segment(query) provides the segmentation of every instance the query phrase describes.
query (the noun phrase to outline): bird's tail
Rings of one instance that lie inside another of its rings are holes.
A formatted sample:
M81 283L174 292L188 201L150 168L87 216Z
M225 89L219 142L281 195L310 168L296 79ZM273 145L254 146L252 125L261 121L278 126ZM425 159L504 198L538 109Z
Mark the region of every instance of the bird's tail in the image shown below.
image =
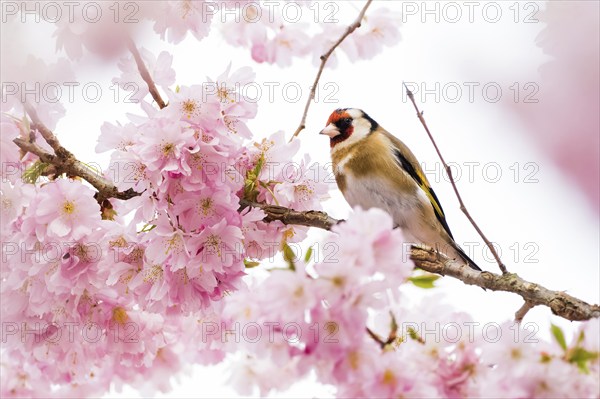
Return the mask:
M452 241L451 244L452 246L463 260L464 260L467 265L473 269L478 271L482 271L482 270L462 249L459 245Z

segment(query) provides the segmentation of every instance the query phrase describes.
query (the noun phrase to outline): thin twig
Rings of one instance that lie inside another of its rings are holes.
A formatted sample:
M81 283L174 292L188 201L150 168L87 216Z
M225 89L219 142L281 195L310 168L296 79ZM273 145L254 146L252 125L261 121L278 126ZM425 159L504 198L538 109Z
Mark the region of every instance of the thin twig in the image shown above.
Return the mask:
M129 50L132 54L134 58L137 65L138 70L142 78L148 86L149 91L155 101L161 109L167 106L166 104L160 95L156 86L136 46L132 39L129 36L127 39L127 45Z
M367 334L376 342L378 343L382 350L383 349L389 344L385 341L378 335L374 332L368 327L366 327Z
M309 108L315 96L317 87L325 66L329 58L335 49L351 34L358 28L360 27L363 19L368 8L372 2L372 0L367 0L367 1L354 22L349 26L343 34L332 46L327 52L320 56L321 63L310 91L309 97L306 103L302 117L299 125L290 140L291 141L305 128L306 120Z
M525 301L521 308L516 312L515 313L515 322L520 323L521 323L524 317L528 311L532 309L535 305L529 301L525 300Z
M509 273L508 272L505 266L502 262L497 252L470 214L467 209L458 190L456 183L454 179L450 168L444 159L438 146L430 131L424 118L423 113L419 109L415 101L413 93L408 89L407 85L403 83L408 96L412 103L417 113L417 115L420 121L428 135L448 175L449 179L459 203L461 212L462 211L490 250L503 274Z

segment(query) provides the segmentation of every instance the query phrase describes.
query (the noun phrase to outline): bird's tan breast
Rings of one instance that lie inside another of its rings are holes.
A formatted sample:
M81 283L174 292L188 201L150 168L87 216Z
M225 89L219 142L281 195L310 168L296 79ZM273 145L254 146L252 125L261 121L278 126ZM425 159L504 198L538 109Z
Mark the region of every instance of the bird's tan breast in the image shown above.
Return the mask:
M334 173L340 190L344 193L348 190L350 181L356 182L365 179L380 180L380 184L386 185L392 190L405 191L412 191L416 188L408 175L401 170L392 151L392 143L382 134L375 132L371 136L351 145L339 148L334 147L331 154Z

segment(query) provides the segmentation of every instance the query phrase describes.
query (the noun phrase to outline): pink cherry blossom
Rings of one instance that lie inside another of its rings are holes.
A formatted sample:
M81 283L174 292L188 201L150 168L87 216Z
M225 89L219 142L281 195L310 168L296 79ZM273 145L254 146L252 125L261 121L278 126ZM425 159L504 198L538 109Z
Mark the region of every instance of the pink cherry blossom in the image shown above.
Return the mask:
M55 21L56 28L53 35L56 39L56 50L64 50L69 59L80 60L84 55L86 50L105 59L114 59L125 51L128 36L132 36L136 33L142 14L138 12L140 7L123 6L117 7L111 3L84 2L70 7L66 5L60 5L60 17Z
M356 35L350 36L350 42L353 42L356 47L357 55L358 59L370 59L382 51L383 46L391 46L397 44L400 39L399 27L401 23L400 16L386 8L378 8L369 13L368 17L365 17L363 25Z
M4 114L0 115L0 154L1 176L2 180L9 180L14 182L21 177L21 167L19 154L19 150L13 140L21 135L20 123L16 120Z
M37 239L42 241L48 237L62 239L79 239L92 232L94 228L98 226L100 219L100 207L93 197L93 191L78 181L72 181L62 179L48 183L41 188L24 216L23 230L36 235Z
M197 40L204 38L209 32L213 14L207 11L210 6L209 2L202 0L200 1L164 1L153 7L151 18L155 20L154 29L159 34L163 40L165 36L170 43L178 43L185 38L188 31L192 33Z
M194 130L186 128L182 123L160 118L162 119L154 119L149 123L144 126L144 130L147 134L151 131L161 133L158 135L143 134L140 138L140 147L139 154L143 158L149 172L165 172L188 169L187 166L181 163L184 152L193 152L197 151L196 141L194 137ZM158 179L153 182L158 183Z

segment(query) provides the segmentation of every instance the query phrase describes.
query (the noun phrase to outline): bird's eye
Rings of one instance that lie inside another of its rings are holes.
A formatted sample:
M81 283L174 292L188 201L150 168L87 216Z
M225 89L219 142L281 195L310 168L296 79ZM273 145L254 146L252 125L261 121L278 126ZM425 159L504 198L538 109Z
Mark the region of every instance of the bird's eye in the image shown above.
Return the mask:
M343 118L338 121L337 124L339 128L343 130L344 129L348 127L352 124L352 119L347 117L348 118Z

